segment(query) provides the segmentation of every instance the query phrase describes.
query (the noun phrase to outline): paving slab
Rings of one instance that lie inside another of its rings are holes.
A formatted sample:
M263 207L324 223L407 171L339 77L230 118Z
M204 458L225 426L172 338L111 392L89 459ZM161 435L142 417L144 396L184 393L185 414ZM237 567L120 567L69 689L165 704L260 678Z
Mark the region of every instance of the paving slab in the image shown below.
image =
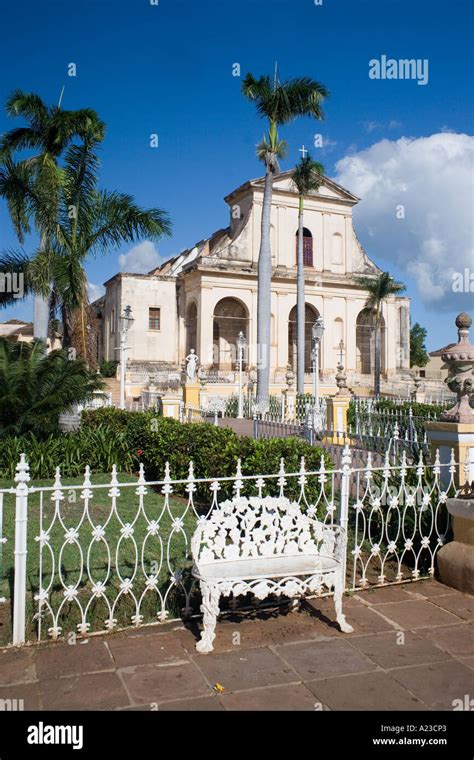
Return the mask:
M371 605L376 605L388 602L405 601L409 600L411 598L408 594L405 586L397 585L372 589L368 589L363 592L358 592L357 595L361 601Z
M287 685L239 692L221 695L220 701L226 711L240 710L255 711L284 711L288 710L297 711L314 711L316 701L313 693L303 685Z
M444 625L448 625L459 621L458 617L427 600L414 600L403 602L394 602L377 605L377 611L404 629L409 630L431 626Z
M310 680L335 675L370 671L375 669L376 665L347 641L340 639L335 639L301 644L288 644L274 649L282 659L291 665L304 680Z
M435 579L428 579L426 580L416 581L405 586L407 592L428 598L429 598L450 593L457 593L457 590L439 582Z
M36 711L44 708L38 683L26 683L24 684L18 684L0 687L0 713L4 710L16 710L20 709L26 711Z
M63 642L57 642L39 646L35 658L38 679L49 679L64 676L69 676L114 669L114 663L104 638L95 638L83 640L77 639L77 643L73 645Z
M130 696L132 704L158 704L167 700L208 695L211 689L202 675L191 661L186 664L162 666L154 665L144 665L120 669L118 672Z
M356 633L372 633L394 629L392 625L377 614L376 610L371 608L356 598L349 598L349 603L344 605L344 612L347 622L352 625ZM314 602L311 600L307 600L306 604L315 618L325 624L327 635L336 635L344 637L348 635L341 632L335 620L334 611L334 606L332 600L325 599Z
M33 648L14 648L9 649L4 649L0 651L0 685L7 685L19 683L28 683L36 680L35 651Z
M474 655L474 628L471 624L461 623L461 624L435 628L431 629L427 628L418 630L418 635L432 642L445 651L455 656L465 656Z
M467 594L459 592L453 593L455 594L440 595L433 598L433 602L438 606L448 611L465 620L474 620L474 598Z
M299 676L274 653L265 647L219 654L196 655L195 662L210 684L220 683L228 691L238 691L253 688L299 681Z
M387 711L410 710L427 710L426 705L397 682L389 675L381 671L370 673L332 678L315 681L309 681L304 685L312 691L322 706L334 710L378 710Z
M128 705L130 702L122 683L116 673L110 672L99 673L43 680L40 683L40 691L44 710L109 710Z
M199 711L223 711L224 708L217 695L213 696L200 697L159 703L159 711Z
M172 634L162 634L156 633L155 635L131 639L127 637L118 638L112 637L107 641L113 664L119 668L130 666L136 666L144 664L173 664L187 659L187 654L181 643L180 639Z
M394 670L390 674L392 678L413 693L432 709L443 710L453 710L453 701L457 699L464 699L464 696L472 694L474 683L473 671L465 665L455 660L433 664L416 666Z
M371 636L351 637L350 641L351 645L359 650L372 661L383 668L388 669L417 664L442 661L447 659L451 656L426 639L409 631L405 632L394 631L376 634Z

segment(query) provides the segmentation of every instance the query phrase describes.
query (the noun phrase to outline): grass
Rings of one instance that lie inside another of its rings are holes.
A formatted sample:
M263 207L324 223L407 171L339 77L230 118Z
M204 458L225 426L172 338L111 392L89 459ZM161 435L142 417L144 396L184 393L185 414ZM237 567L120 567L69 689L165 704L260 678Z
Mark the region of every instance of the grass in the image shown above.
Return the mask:
M116 501L116 513L112 511L112 500L108 495L108 488L94 489L89 505L90 524L79 490L67 488L80 482L77 478L66 478L62 481L64 498L59 509L64 525L58 520L50 492L43 492L42 507L40 493L30 494L28 501L27 619L27 638L34 641L38 635L39 620L34 616L38 611L38 603L34 598L40 587L40 574L43 588L49 588L49 604L56 615L62 604L58 622L62 635L75 632L82 619L77 601L65 599L63 586L78 586L78 598L84 608L89 604L86 621L90 623L89 632L103 630L110 611L103 599L92 599L92 582L106 582L106 597L112 605L120 591L120 579L133 579L133 590L137 600L146 592L140 606L142 622L155 621L164 608L171 617L179 616L186 605L186 595L179 585L170 589L170 571L182 570L184 586L189 590L192 586L190 552L190 540L197 518L192 511L186 510L187 500L179 497L172 497L167 511L162 493L149 489L144 498L144 509L148 518L159 523L158 535L147 537L147 521L142 513L138 514L139 498L136 494L136 485L121 488ZM0 595L7 599L0 607L0 643L6 644L11 641L11 615L13 588L15 495L5 493L3 507L3 535L8 541L3 546L0 567ZM118 626L130 625L137 610L132 594L122 594L113 614ZM53 522L49 535L55 563L47 546L41 551L36 537L40 534L41 510L43 531ZM109 556L104 541L92 541L93 526L105 525L105 536L110 552L110 570L107 574ZM65 543L65 532L72 528L77 529L77 540L83 551L84 560L82 573L80 551L76 543ZM53 624L51 613L43 606L41 639L48 637L47 629ZM157 586L163 598L153 589L146 591L146 576L157 575ZM110 474L92 475L92 484L110 484ZM133 539L121 536L122 523L133 525ZM182 531L173 531L172 518L182 518ZM119 483L134 481L133 475L119 474ZM52 485L51 481L35 481L32 485L39 487ZM0 481L0 488L11 487L11 482Z

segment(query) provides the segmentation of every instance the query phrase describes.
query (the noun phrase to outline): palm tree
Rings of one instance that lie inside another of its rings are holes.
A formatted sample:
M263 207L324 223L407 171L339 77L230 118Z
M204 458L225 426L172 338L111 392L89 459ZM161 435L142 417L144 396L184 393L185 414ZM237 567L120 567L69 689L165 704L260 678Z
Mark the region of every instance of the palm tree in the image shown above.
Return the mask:
M373 314L373 323L375 335L374 387L374 396L380 395L381 357L381 332L382 306L389 296L398 294L404 292L407 287L402 283L394 280L392 276L387 272L382 272L378 277L374 278L364 276L357 278L357 282L364 290L368 291L368 295L365 306Z
M0 436L21 435L30 432L41 437L58 432L59 415L70 410L74 403L81 403L91 398L94 391L101 390L105 386L103 379L98 375L89 371L85 362L81 358L71 362L65 349L46 352L46 343L36 340L32 343L10 341L5 338L0 338Z
M94 359L88 340L88 313L87 280L84 265L90 255L102 253L125 242L132 243L144 238L155 240L170 232L171 226L167 214L159 209L143 209L136 205L132 197L123 193L100 191L97 187L97 174L98 162L96 151L98 140L89 135L80 145L72 145L67 149L62 170L62 184L53 220L48 218L51 208L34 186L25 185L24 189L28 202L34 207L36 215L43 217L45 226L53 231L49 238L49 244L38 251L32 260L20 252L8 252L0 258L0 271L14 271L23 273L26 285L25 294L39 291L51 285L53 307L60 311L63 327L63 346L74 345L78 354L87 358L93 365ZM11 303L14 297L4 295L2 303Z
M303 395L304 391L305 351L305 293L303 247L304 213L304 198L311 192L317 191L320 186L324 172L324 168L321 163L314 161L309 154L302 157L291 176L299 196L298 227L297 258L297 393Z
M48 107L37 94L16 90L7 98L6 111L10 117L24 117L28 126L17 127L4 134L0 140L0 161L3 165L3 178L0 194L6 199L12 220L19 242L23 243L24 235L30 231L30 220L32 216L35 227L40 236L40 249L46 249L49 244L51 230L46 227L45 222L21 191L21 186L15 182L15 163L12 159L16 151L35 151L34 155L24 159L17 165L23 179L28 181L49 205L48 218L53 220L58 203L61 184L61 172L59 161L66 148L74 139L92 135L98 140L103 139L105 127L94 110L84 109L73 111L62 110L61 105ZM34 310L34 335L41 339L47 339L50 306L49 301L49 283L44 283L43 290L36 291Z
M257 156L265 165L265 181L261 225L261 236L258 265L257 334L258 363L257 368L257 397L262 406L268 406L270 369L271 277L272 270L270 237L272 192L274 175L279 171L278 159L284 157L286 150L286 142L278 140L278 127L286 124L301 116L309 116L318 119L324 118L321 103L330 94L323 85L308 77L291 79L286 82L280 82L276 72L273 80L268 76L261 76L258 80L249 72L242 83L242 90L245 97L256 104L258 115L268 120L268 133L257 147Z

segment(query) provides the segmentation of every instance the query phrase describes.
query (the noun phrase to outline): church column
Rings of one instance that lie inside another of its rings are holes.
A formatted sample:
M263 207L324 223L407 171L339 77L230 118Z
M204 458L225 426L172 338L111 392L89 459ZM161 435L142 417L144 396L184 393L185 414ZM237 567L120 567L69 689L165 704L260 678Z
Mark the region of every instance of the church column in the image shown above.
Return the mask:
M387 302L382 305L382 312L385 322L385 365L387 373L392 373L396 371L397 367L397 320L397 310L395 302Z
M352 220L351 216L347 215L344 217L345 223L345 234L344 236L345 244L344 248L345 252L345 272L353 272L352 251L353 239Z
M213 320L214 302L212 298L212 287L201 286L198 320L198 338L199 348L197 352L199 356L199 361L202 366L210 367L213 363Z
M288 342L288 315L290 307L290 301L293 297L289 299L287 294L279 293L277 296L276 330L277 346L277 367L281 369L286 367L289 361Z
M251 291L250 305L251 303L251 317L249 327L249 332L248 341L249 351L248 362L251 367L256 368L257 362L257 288Z
M364 307L364 300L356 300L350 297L346 299L346 310L345 339L346 352L345 355L346 371L356 371L357 365L356 338L356 326L358 314Z
M400 364L402 369L409 369L410 365L410 315L409 302L407 301L400 307L401 311L401 334L400 338L401 350L401 362Z

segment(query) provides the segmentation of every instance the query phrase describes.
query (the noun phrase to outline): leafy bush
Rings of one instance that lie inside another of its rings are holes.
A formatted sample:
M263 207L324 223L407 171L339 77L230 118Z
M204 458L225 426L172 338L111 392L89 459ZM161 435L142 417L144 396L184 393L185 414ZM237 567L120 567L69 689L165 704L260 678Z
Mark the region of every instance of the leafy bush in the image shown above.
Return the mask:
M66 349L51 351L47 354L45 344L41 341L13 343L4 338L0 338L0 437L12 437L31 433L38 438L44 439L54 434L59 434L59 417L61 413L69 411L74 403L82 402L92 398L94 391L103 389L104 381L100 376L90 371L82 358L71 360Z
M110 472L114 463L122 471L132 472L133 459L124 432L116 431L112 436L106 427L98 425L95 429L82 429L73 433L64 433L44 439L39 439L32 433L23 436L2 438L0 442L0 478L13 479L21 453L25 453L30 469L31 479L54 477L56 467L60 467L62 476L75 476L82 477L86 466L89 465L92 472Z
M232 430L205 423L183 424L174 419L159 417L149 412L131 412L109 408L82 412L83 430L93 430L99 427L106 427L111 435L124 433L135 469L143 461L148 481L163 480L166 462L168 462L172 479L187 480L189 472L189 461L193 462L195 477L208 479L228 477L232 478L236 472L238 457L241 461L243 475L266 475L278 473L281 458L285 458L285 469L287 473L300 471L301 457L305 456L305 466L308 471L319 470L322 455L327 467L331 467L330 457L323 449L312 446L298 438L280 438L256 440L252 438L240 437ZM299 495L300 487L296 478L289 478L285 490L287 496L294 498ZM209 499L209 484L198 485L197 497ZM306 491L314 497L320 487L316 478L312 478ZM277 478L267 481L267 492L278 493ZM232 495L233 482L221 484L222 495ZM185 484L174 486L174 492L185 494Z
M114 361L103 360L100 365L100 372L102 376L108 378L115 377L118 362Z

